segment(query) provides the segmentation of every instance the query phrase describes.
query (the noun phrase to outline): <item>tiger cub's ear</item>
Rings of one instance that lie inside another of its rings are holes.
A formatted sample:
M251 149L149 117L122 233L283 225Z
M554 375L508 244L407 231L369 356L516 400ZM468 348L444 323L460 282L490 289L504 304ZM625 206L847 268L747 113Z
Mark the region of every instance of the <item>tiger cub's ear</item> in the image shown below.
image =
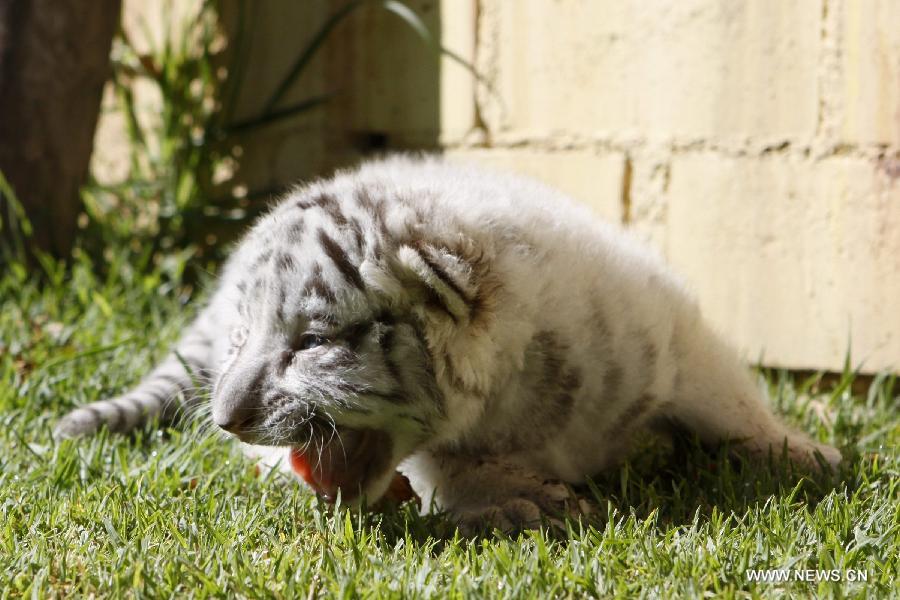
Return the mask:
M395 273L415 301L422 302L426 309L438 310L447 314L455 322L466 321L470 319L478 293L472 264L446 248L442 248L420 241L399 246L396 254Z

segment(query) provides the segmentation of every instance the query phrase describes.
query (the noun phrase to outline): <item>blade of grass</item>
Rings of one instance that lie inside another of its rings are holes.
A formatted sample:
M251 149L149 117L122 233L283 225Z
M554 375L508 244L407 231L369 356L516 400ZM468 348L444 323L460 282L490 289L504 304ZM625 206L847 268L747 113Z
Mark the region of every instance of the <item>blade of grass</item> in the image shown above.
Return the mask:
M45 371L49 371L58 366L92 356L105 353L136 342L137 338L132 336L115 343L86 350L72 354L58 356L43 363L36 368L34 372Z
M31 237L33 230L24 208L4 174L0 170L0 200L4 200L9 214L7 220L10 240L15 248L6 248L6 240L3 240L4 253L8 255L7 258L24 261L26 256L25 245L25 238ZM0 232L3 232L4 222L0 212Z
M418 36L435 52L446 56L464 68L486 87L491 95L496 95L493 86L487 78L480 74L474 66L458 54L438 42L418 15L406 5L398 0L383 0L382 7L400 18L409 25Z

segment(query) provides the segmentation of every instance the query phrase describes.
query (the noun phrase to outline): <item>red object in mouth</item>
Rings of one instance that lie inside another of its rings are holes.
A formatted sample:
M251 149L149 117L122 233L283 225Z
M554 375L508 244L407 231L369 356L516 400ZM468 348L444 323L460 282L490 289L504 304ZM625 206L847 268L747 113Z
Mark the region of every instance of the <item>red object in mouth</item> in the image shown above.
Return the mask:
M336 500L339 492L345 501L352 500L367 489L367 485L376 478L382 476L389 463L392 445L392 440L386 432L372 429L340 428L335 435L323 443L317 444L308 444L302 448L293 448L290 452L290 462L293 469L300 476L320 495L332 502Z
M416 502L420 504L420 500L412 489L408 479L398 471L394 476L388 488L383 497L384 500L398 504L410 499L415 498Z
M291 466L296 473L305 480L307 484L317 491L319 491L318 485L314 478L312 469L306 456L296 449L292 449L290 452L290 462Z
M366 483L373 477L379 477L388 463L392 443L387 433L373 430L355 430L347 429L340 432L340 438L316 451L306 452L298 448L291 448L289 458L291 467L315 492L331 502L335 501L339 490L345 500L351 500L365 490ZM382 497L390 502L399 503L415 496L406 478L395 472L387 490Z

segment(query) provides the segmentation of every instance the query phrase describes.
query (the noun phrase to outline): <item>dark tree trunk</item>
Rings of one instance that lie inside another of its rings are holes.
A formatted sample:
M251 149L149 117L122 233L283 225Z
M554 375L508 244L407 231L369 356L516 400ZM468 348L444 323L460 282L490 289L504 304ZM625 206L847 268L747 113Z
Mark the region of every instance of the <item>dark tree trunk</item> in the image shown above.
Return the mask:
M80 203L78 192L86 177L103 87L108 76L111 41L118 24L121 0L0 0L0 168L15 191L34 226L34 241L37 246L60 256L67 255L73 242Z

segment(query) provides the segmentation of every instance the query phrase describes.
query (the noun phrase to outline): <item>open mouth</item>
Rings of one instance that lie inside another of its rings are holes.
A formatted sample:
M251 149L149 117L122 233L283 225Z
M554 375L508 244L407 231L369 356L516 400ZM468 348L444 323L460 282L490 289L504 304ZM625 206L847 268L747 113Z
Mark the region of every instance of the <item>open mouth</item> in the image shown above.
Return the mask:
M292 448L290 452L290 463L293 470L301 477L319 494L329 501L335 502L339 490L343 500L348 501L358 498L366 489L368 484L383 475L390 462L392 446L391 438L386 432L370 429L341 429L338 435L321 447Z

